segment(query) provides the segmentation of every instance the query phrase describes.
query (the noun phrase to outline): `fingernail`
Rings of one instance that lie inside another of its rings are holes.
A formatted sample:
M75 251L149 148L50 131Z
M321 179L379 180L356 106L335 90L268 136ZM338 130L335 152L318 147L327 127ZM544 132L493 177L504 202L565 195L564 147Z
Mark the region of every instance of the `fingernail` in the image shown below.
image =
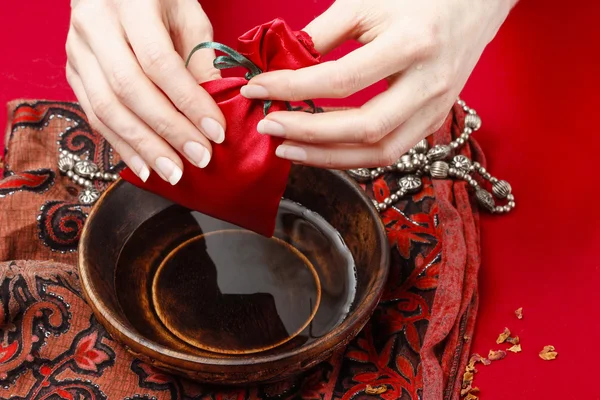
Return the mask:
M201 127L204 132L210 139L216 143L222 143L225 138L225 134L224 129L219 122L211 118L206 117L202 119L201 123Z
M267 98L269 95L267 89L261 86L257 85L244 85L240 90L241 95L247 98Z
M275 136L282 137L285 135L285 130L284 126L276 122L271 120L263 119L257 125L257 131L262 134L267 134Z
M176 185L182 176L182 171L174 162L169 159L165 157L160 157L156 159L156 167L171 185Z
M146 182L148 178L150 173L149 169L146 164L140 157L136 155L131 158L129 162L131 168L136 174L143 182Z
M297 161L301 162L306 161L307 155L306 151L302 148L294 146L286 145L280 145L276 150L276 155L281 158L287 159L293 161Z
M199 143L191 141L185 143L183 148L184 152L190 160L200 168L204 168L209 163L211 156L208 150L203 146Z

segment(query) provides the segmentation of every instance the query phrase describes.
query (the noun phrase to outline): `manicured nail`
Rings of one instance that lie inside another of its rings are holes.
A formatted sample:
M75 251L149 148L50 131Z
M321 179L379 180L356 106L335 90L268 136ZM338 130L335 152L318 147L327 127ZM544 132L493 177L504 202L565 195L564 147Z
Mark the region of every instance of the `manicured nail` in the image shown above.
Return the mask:
M211 118L206 117L202 119L201 123L201 127L205 134L213 141L220 144L224 141L225 137L225 133L224 129L219 122Z
M211 156L208 150L203 146L199 143L191 141L184 144L183 150L189 159L200 168L204 168L209 163Z
M288 159L288 160L301 162L306 161L307 157L306 151L302 148L294 146L286 145L280 145L276 150L276 155L281 158Z
M156 161L156 167L171 185L176 185L182 176L182 170L171 160L165 157L159 157Z
M268 134L274 136L280 137L284 137L285 133L285 129L283 125L271 120L263 119L257 125L257 131L262 134Z
M129 163L131 168L136 174L143 182L146 182L148 178L150 173L149 169L146 164L139 156L135 155L130 159Z
M240 90L241 95L247 98L253 99L256 98L262 99L263 98L267 98L269 95L267 89L261 86L257 85L244 85Z

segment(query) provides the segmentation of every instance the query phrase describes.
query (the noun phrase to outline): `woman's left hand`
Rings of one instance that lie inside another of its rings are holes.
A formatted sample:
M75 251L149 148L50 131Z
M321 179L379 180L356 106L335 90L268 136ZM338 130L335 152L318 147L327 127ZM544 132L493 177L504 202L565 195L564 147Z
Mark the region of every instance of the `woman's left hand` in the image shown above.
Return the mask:
M349 39L355 39L364 45L340 59L298 70L273 71L256 76L241 91L247 98L293 101L323 98L344 98L383 79L388 81L388 89L358 108L314 114L299 112L273 112L258 124L258 132L285 138L285 142L277 150L277 156L300 163L338 169L390 165L420 140L439 129L486 46L494 37L516 0L436 0L427 2L408 0L337 0L328 10L303 29L312 36L317 50L325 54Z

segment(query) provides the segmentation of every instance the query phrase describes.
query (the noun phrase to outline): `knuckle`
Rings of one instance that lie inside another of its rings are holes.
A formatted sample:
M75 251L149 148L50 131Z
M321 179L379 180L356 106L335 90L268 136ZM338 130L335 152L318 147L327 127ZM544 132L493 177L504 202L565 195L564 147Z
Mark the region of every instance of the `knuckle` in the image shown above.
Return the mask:
M380 154L377 166L382 167L395 163L399 159L403 153L403 148L398 144L393 142L381 148Z
M174 137L175 128L173 128L173 124L169 118L159 118L152 124L152 128L158 135L162 137L168 141Z
M331 83L331 87L333 96L337 98L341 98L346 97L354 93L360 89L361 76L359 71L347 71L342 73L339 73L332 77Z
M88 14L87 9L80 4L74 8L71 13L71 21L70 19L71 24L75 30L80 32L84 31L87 26L88 16L89 12Z
M160 75L169 71L171 63L171 57L169 53L159 48L159 46L155 43L149 43L141 50L140 62L143 68L146 73Z
M110 73L109 80L110 84L118 98L125 99L129 99L134 93L135 79L132 73L126 68L120 65L115 65Z
M101 122L106 123L106 120L109 119L112 112L113 106L113 102L106 96L100 93L92 92L88 93L88 97L90 104L91 108L93 112Z
M369 144L373 144L378 142L389 133L392 129L392 122L388 117L384 116L380 116L376 118L366 118L364 124L364 128L362 138L362 142Z
M334 156L332 151L326 151L324 161L324 167L328 169L331 169L335 167Z
M293 101L299 101L303 100L300 95L296 81L290 77L286 77L285 79L285 83L283 87L285 87L287 91L286 94L286 98L288 98L292 100Z

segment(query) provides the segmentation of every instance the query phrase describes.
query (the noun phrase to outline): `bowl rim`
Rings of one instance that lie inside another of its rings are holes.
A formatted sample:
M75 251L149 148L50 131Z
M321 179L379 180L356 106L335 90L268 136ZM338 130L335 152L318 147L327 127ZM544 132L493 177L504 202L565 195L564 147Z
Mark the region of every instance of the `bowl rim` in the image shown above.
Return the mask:
M95 290L90 276L88 272L88 265L84 257L84 247L88 237L90 224L104 200L114 190L123 184L131 184L120 177L103 192L92 208L84 225L78 246L78 269L80 277L82 292L94 314L108 330L117 333L118 340L129 349L133 350L140 355L154 354L153 359L168 365L184 362L196 365L213 366L237 366L262 365L296 358L301 354L319 354L336 347L344 342L348 336L356 334L355 329L362 329L379 302L388 276L389 268L390 251L385 226L374 204L361 187L347 174L339 170L324 169L341 179L355 190L367 205L372 218L375 222L379 242L383 244L377 272L371 292L366 294L365 300L356 308L362 310L360 315L355 312L326 334L305 346L267 355L259 353L240 355L246 358L236 358L235 354L228 358L209 358L191 354L164 346L146 338L133 329L121 323L111 315L108 308ZM332 340L338 342L331 347ZM355 326L358 322L359 327Z

